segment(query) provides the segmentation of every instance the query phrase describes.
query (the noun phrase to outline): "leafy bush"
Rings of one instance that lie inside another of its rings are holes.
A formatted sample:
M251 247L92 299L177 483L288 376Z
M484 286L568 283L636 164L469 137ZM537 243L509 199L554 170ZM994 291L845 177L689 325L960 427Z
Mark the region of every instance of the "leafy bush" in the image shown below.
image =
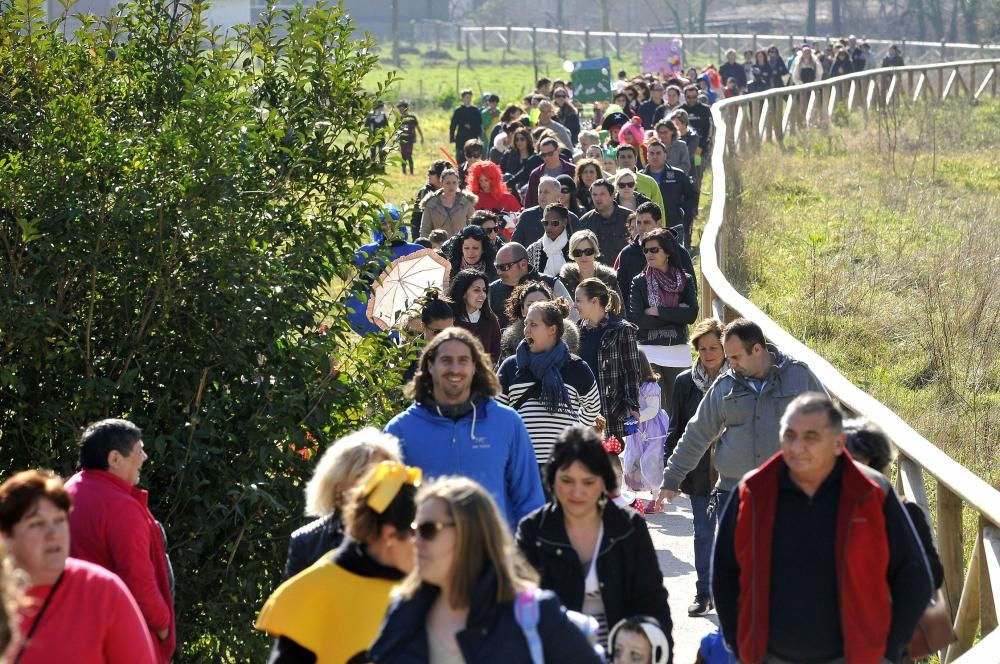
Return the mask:
M0 389L0 473L43 465L68 475L76 465L75 442L86 423L109 416L125 416L143 427L150 458L143 476L154 514L166 525L175 568L181 661L261 661L267 640L251 631L256 610L280 580L288 532L300 523L302 481L311 468L306 458L360 423L380 424L398 409L398 372L385 370L402 362L398 349L382 336L359 340L348 331L343 301L365 278L353 266L352 254L374 228L381 182L367 156L373 139L363 128L372 98L360 93L362 78L376 66L369 39L356 39L343 7L327 3L266 13L259 23L221 37L204 23L205 4L133 0L106 21L88 18L67 38L64 22L44 23L41 0L0 0Z

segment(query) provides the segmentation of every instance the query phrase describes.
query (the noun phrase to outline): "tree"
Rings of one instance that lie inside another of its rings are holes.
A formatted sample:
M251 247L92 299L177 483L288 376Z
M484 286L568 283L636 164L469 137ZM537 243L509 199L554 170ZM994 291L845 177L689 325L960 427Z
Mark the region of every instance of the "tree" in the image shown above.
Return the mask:
M237 28L225 39L204 22L206 4L132 0L105 21L84 17L81 29L66 37L63 20L45 23L42 0L0 0L0 473L41 465L69 475L76 465L75 442L85 424L109 416L125 416L141 425L150 459L142 476L155 515L166 525L176 576L181 660L262 662L266 639L250 630L257 608L280 581L288 533L299 522L308 456L362 423L382 424L397 408L400 352L384 335L357 340L347 328L344 300L365 278L353 266L353 249L366 240L376 223L381 183L368 155L374 139L363 126L373 98L358 91L377 62L368 39L358 39L342 6L326 3L265 11L257 24Z

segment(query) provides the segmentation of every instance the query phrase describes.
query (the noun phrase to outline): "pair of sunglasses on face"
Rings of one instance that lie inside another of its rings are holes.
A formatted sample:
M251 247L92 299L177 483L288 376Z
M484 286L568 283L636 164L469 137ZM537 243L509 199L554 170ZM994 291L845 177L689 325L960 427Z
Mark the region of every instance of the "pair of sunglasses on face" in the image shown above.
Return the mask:
M421 539L427 542L431 542L437 537L440 532L446 528L455 527L455 523L450 523L430 521L420 523L414 522L411 525L411 530Z
M585 256L590 257L596 255L596 250L593 248L586 248L584 249L577 249L572 251L571 254L574 258L579 258Z

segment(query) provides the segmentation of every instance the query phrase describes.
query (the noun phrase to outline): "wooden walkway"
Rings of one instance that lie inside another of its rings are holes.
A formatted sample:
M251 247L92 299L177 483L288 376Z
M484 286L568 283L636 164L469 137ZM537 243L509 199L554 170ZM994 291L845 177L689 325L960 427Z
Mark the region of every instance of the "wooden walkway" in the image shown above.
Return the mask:
M652 540L657 553L665 585L668 591L675 646L674 664L689 664L695 661L696 654L702 637L716 629L718 622L714 612L704 617L688 617L687 607L694 600L696 575L694 566L693 523L689 499L685 496L680 496L669 505L664 513L647 516L647 522ZM648 494L639 494L646 498Z

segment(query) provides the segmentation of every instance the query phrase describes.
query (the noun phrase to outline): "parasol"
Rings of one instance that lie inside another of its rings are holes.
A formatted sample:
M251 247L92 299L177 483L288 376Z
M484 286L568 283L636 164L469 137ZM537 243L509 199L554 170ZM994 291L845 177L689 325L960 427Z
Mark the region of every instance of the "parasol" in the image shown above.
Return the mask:
M435 287L443 290L450 278L451 264L431 249L424 249L395 259L389 264L377 280L368 301L367 316L370 321L383 330L394 326L401 315L412 307L428 288Z

